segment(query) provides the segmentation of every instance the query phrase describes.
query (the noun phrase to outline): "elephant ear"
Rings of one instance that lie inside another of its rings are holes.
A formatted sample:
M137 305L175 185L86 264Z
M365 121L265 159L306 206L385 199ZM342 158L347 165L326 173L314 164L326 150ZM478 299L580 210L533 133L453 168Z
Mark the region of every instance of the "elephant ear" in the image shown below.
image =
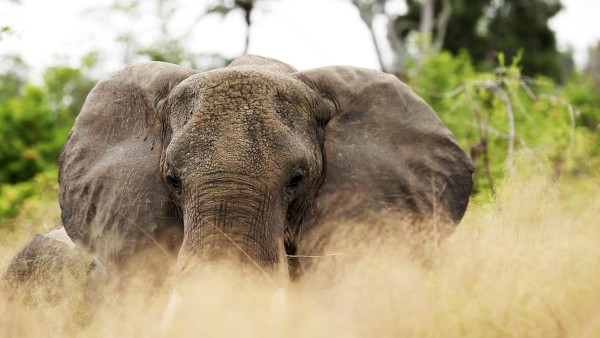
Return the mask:
M394 76L377 71L351 67L333 66L301 72L300 77L327 100L332 108L324 119L324 180L316 198L315 215L318 224L332 219L347 218L360 221L380 210L397 211L413 220L440 218L456 223L463 217L472 189L472 175L474 167L451 133L432 109L407 86Z
M59 161L60 206L62 210L62 221L68 234L74 241L84 245L105 261L118 263L151 243L158 243L164 240L176 242L180 227L175 206L170 200L159 171L164 138L167 133L163 125L167 117L161 108L172 88L198 71L162 62L148 62L127 67L117 73L110 79L99 82L90 93L72 129Z

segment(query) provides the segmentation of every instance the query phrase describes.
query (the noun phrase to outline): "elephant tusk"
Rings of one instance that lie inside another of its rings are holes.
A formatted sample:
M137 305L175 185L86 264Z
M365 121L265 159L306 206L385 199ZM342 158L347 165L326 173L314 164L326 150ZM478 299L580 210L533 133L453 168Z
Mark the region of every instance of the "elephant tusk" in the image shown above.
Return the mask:
M272 295L270 301L270 308L271 310L270 321L275 324L278 323L285 322L285 318L287 311L286 312L287 302L286 289L282 287L276 290Z
M164 330L168 328L176 314L177 310L181 307L182 301L182 297L175 291L173 291L167 305L161 321L160 328Z
M275 306L285 306L286 302L286 290L282 287L276 290L272 296L271 301L274 307Z
M177 313L181 308L184 300L177 291L173 291L170 297L162 317L160 325L160 329L164 331L169 329ZM272 311L272 320L277 321L281 320L283 315L285 314L285 309L287 302L286 289L282 287L275 290L271 297L269 304Z

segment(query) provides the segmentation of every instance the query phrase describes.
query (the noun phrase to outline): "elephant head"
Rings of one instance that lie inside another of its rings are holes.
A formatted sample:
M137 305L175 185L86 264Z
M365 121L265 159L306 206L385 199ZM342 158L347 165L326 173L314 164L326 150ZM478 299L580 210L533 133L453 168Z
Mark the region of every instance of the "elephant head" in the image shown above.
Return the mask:
M225 68L202 72L167 63L151 62L129 66L112 77L97 84L88 97L72 130L59 161L60 203L64 227L73 240L87 247L103 261L119 264L146 248L158 246L177 253L179 261L189 258L202 262L225 260L248 262L265 270L287 275L286 255L303 249L301 240L323 224L377 214L378 210L393 210L417 219L437 217L457 224L465 211L471 190L473 166L452 135L429 106L396 77L373 70L336 66L300 71L278 61L256 56L243 56Z

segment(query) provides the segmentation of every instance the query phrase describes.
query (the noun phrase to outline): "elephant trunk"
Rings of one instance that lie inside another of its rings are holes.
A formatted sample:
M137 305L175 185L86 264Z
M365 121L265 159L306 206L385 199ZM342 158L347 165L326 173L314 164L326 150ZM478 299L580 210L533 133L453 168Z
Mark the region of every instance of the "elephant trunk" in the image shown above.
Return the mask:
M271 279L286 281L289 279L284 244L284 212L278 209L272 197L261 189L251 188L238 184L227 186L221 184L217 186L206 186L200 189L201 193L183 208L184 220L184 237L178 260L184 270L188 265L197 264L205 265L213 263L234 263L245 267L252 271L267 275Z

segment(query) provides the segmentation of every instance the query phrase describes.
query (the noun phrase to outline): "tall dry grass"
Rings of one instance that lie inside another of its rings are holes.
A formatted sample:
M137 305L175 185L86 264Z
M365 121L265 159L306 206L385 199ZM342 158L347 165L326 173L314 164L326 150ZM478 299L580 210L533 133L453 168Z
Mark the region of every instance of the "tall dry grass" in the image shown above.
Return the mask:
M432 244L416 255L386 235L359 255L323 257L320 264L302 280L279 290L267 279L253 279L230 270L204 271L189 282L177 284L177 293L181 298L168 321L163 320L166 305L171 297L172 285L158 286L142 275L126 286L110 288L103 301L94 301L95 309L90 311L82 293L70 292L61 297L48 300L39 295L29 295L28 300L9 300L6 294L0 300L0 337L74 336L79 337L418 337L599 337L600 330L600 182L591 180L567 185L560 185L541 178L511 180L500 189L496 204L471 205L465 218L454 234L440 245ZM4 244L1 267L6 266L9 257L17 248ZM336 253L344 254L343 246L337 245ZM347 243L362 239L352 238Z

